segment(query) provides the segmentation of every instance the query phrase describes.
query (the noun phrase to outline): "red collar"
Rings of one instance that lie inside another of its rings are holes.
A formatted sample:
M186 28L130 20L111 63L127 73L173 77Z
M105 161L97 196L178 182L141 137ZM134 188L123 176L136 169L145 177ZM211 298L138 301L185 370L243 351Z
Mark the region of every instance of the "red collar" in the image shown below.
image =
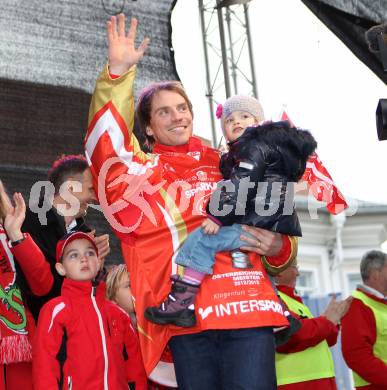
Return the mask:
M301 303L303 303L302 299L301 298L296 292L294 288L284 285L277 285L277 289L283 293L296 300Z
M363 293L369 297L370 298L378 302L385 304L387 304L387 301L384 299L376 296L365 290L360 287L359 286L356 290Z
M164 145L157 143L154 145L153 152L157 154L170 154L181 153L185 154L189 152L199 152L202 150L203 146L199 138L194 137L190 137L188 144L172 146Z
M76 281L66 278L65 278L62 285L61 291L61 295L69 297L78 299L82 297L90 297L93 292L93 285L91 281ZM103 299L105 295L105 283L101 282L96 287L95 295L98 300Z

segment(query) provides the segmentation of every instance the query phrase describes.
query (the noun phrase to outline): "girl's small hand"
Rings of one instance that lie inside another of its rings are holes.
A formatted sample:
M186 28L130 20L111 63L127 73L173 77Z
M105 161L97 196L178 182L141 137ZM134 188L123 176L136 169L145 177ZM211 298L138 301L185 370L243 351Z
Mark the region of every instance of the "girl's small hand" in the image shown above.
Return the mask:
M203 222L202 224L202 228L205 234L210 234L208 235L217 234L220 228L220 226L207 217Z

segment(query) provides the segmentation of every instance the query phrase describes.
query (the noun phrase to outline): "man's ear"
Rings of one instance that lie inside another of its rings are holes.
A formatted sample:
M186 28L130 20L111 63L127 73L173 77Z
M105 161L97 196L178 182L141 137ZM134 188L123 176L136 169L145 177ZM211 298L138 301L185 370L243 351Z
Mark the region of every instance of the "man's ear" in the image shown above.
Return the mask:
M74 187L73 183L74 179L72 178L67 178L65 182L61 185L60 192L63 192L72 194L74 191Z
M151 127L149 126L147 126L146 129L146 134L149 136L153 136L154 134L154 133Z
M56 271L57 271L59 275L64 276L66 276L66 272L65 268L64 268L62 263L56 263L55 265Z
M75 175L68 177L64 183L63 182L62 186L65 186L66 192L73 194L75 192L80 192L82 191L83 181L83 174L75 174Z

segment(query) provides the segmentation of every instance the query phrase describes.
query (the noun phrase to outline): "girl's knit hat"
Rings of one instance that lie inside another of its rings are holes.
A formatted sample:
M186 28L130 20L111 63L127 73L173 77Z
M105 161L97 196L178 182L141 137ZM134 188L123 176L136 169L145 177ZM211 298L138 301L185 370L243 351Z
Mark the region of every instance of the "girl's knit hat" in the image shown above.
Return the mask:
M247 112L254 116L260 122L264 121L264 112L262 107L260 103L256 98L244 95L234 95L226 100L223 105L218 105L216 113L218 119L221 118L221 127L224 132L224 124L225 120L229 115L235 111L242 111Z

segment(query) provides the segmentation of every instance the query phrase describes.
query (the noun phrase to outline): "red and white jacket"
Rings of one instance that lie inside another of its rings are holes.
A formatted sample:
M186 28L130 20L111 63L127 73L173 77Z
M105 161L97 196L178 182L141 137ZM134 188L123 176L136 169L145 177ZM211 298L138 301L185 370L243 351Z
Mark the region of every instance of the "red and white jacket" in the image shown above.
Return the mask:
M15 258L21 269L33 294L40 296L46 295L51 288L53 283L53 277L50 270L50 266L43 253L33 240L31 236L27 233L24 240L17 245L13 247L10 244L10 250Z
M109 331L113 341L113 348L116 348L115 355L117 360L115 364L118 366L122 365L122 356L124 357L125 365L124 369L126 373L127 382L135 384L135 389L146 390L148 385L147 377L145 371L142 359L137 332L131 323L130 316L120 307L117 304L110 301L106 301L106 307L109 324Z
M135 66L118 78L111 77L106 66L97 83L90 110L88 131L85 142L86 153L94 180L94 186L105 216L123 243L124 257L131 276L131 285L136 307L141 348L147 373L151 372L156 365L170 337L210 329L232 329L262 326L277 326L288 325L259 256L251 255L254 269L242 270L233 268L229 252L217 254L213 275L205 278L195 303L198 325L191 328L181 328L174 326L160 326L147 321L143 314L146 307L160 305L171 288L170 275L180 272L173 258L189 233L200 226L205 216L205 206L211 194L222 177L219 169L220 155L218 151L202 144L198 138L192 137L186 145L175 146L155 145L152 153L147 154L142 151L133 132L134 112L133 84L135 77ZM279 267L295 257L297 246L296 239L285 236L282 252L275 258L267 259L274 268Z
M36 335L33 347L33 374L35 390L67 389L94 390L128 390L128 382L135 382L137 389L146 390L146 379L136 334L131 324L129 316L114 304L106 300L104 283L94 288L91 282L82 282L65 279L62 288L61 296L53 299L46 304L40 313Z
M348 366L371 384L357 388L363 390L383 390L387 389L387 364L382 360L374 355L373 348L377 338L375 317L373 311L359 299L354 298L348 311L342 319L342 334L341 336L343 356ZM387 300L376 296L364 288L357 288L362 292L372 299L385 305L387 311ZM387 323L383 330L387 338Z

